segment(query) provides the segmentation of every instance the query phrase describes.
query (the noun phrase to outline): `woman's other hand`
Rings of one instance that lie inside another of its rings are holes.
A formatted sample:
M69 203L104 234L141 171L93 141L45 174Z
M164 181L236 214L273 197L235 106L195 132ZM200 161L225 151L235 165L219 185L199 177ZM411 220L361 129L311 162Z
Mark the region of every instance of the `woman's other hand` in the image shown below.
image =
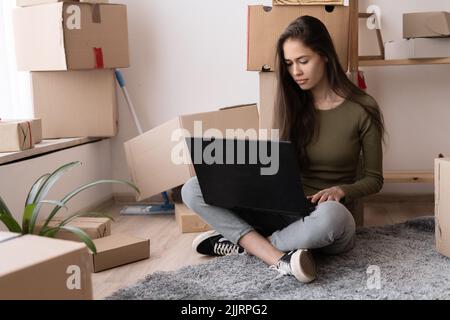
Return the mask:
M323 190L319 192L315 195L307 197L312 203L317 204L315 203L320 204L324 202L330 201L334 201L339 202L346 197L345 192L339 187L334 187L332 188Z

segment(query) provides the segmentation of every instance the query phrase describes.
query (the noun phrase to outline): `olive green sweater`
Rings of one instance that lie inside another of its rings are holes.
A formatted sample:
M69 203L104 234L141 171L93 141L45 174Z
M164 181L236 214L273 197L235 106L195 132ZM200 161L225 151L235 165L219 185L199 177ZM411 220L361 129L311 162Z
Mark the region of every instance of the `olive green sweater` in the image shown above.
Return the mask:
M302 172L302 180L306 195L313 195L322 190L337 186L342 188L346 195L344 201L347 205L355 200L379 192L383 185L383 154L381 133L371 122L369 115L359 104L347 100L342 104L333 110L317 110L317 115L320 126L320 130L308 147L307 152L310 165ZM362 151L364 167L361 175L357 181L357 174L360 163L361 150Z

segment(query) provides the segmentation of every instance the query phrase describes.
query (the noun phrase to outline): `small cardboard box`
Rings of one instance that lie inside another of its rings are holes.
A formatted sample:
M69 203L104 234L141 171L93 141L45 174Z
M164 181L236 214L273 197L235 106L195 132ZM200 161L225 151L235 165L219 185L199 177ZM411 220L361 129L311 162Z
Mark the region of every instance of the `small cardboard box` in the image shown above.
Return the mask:
M272 8L259 5L249 6L248 17L248 54L247 71L276 71L276 48L278 40L289 24L299 17L305 15L309 15L320 19L326 26L329 31L334 43L342 66L344 70L348 70L349 23L349 7L341 6L335 6L333 12L327 12L325 6L275 6Z
M65 2L47 4L13 9L13 20L17 63L19 71L60 71L85 69L122 68L129 67L128 31L127 22L127 9L125 5L111 4L97 4Z
M91 273L91 261L88 250L84 244L29 235L23 236L0 232L0 300L93 300Z
M131 263L147 259L150 257L150 239L142 239L122 234L116 234L111 236L95 240L94 240L97 250L97 254L95 255L91 252L93 269L95 273L100 272Z
M178 225L182 233L196 233L210 231L211 227L194 212L188 208L185 204L181 203L175 203L175 217Z
M201 136L204 131L215 128L225 136L227 129L259 130L257 105L247 105L229 108L213 112L182 116L166 123L124 144L129 169L134 183L140 189L141 193L137 200L144 200L184 184L191 178L196 175L193 166L188 164L190 157L182 130L192 135ZM173 162L173 155L182 157L185 161L181 164ZM201 123L201 130L200 135L196 135L194 122Z
M42 134L45 139L70 138L77 137L115 137L118 131L117 116L117 104L115 74L113 70L89 70L85 71L49 72L31 72L34 115L42 120Z
M410 13L404 14L403 19L403 35L405 39L416 38L441 37L450 37L450 12L421 12L417 13Z
M109 3L109 1L107 0L16 0L16 6L21 7L33 6L38 5L53 3L64 2L71 2L92 3Z
M36 144L42 142L42 124L40 119L33 119L31 120L16 120L0 121L0 152L16 152L26 150L33 148Z
M430 38L418 38L407 40L403 39L399 41L393 41L385 43L385 60L410 59L437 58L446 58L450 56L450 38L428 39Z
M107 218L101 218L82 217L74 219L67 226L76 227L82 230L93 240L106 237L111 235L111 227L112 221ZM83 242L75 235L67 231L61 230L54 238L58 239L79 242ZM49 223L48 227L52 227L56 226L61 223L64 219L59 218L55 218ZM44 224L42 220L36 228L36 232L39 232Z
M436 228L436 242L437 250L442 254L450 258L450 159L436 159L435 164L435 206Z

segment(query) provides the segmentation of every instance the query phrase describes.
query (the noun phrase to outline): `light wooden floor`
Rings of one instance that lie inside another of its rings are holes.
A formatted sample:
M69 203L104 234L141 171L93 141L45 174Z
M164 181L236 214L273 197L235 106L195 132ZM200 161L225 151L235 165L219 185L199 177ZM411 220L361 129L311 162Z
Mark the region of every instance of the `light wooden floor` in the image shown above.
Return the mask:
M191 248L192 241L198 234L181 234L173 217L166 216L138 217L129 217L119 216L120 206L114 206L101 211L115 217L112 230L113 233L125 233L139 237L150 238L151 242L151 256L149 260L139 262L93 275L94 299L103 299L121 288L129 286L142 279L147 275L160 271L173 271L185 266L206 263L210 258L202 257L194 253ZM434 214L434 204L428 203L365 203L365 226L379 226L404 222L412 218Z

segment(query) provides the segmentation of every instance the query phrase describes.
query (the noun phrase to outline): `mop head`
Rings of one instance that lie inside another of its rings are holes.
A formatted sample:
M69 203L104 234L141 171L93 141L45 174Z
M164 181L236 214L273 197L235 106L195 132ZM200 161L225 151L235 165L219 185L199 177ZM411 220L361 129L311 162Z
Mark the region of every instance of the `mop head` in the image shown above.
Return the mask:
M121 215L173 215L175 214L175 210L173 205L169 204L169 205L165 204L163 205L155 205L147 206L149 205L135 206L127 206L123 208L120 212Z

